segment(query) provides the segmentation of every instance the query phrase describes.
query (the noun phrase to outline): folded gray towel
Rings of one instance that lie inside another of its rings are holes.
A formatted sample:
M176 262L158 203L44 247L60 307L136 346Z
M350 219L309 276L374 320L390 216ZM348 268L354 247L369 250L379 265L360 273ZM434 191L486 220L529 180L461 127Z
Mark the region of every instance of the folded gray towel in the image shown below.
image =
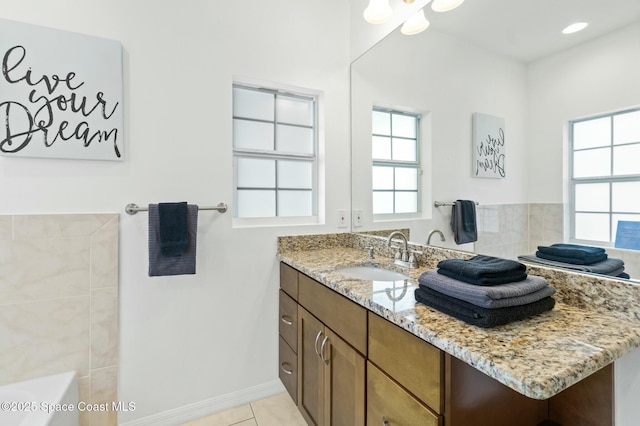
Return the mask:
M159 211L158 204L149 204L148 240L149 264L148 276L166 276L171 275L196 274L196 253L197 231L198 205L187 205L187 225L189 237L188 242L188 248L186 252L182 254L167 256L163 255L161 249L159 215Z
M492 286L479 286L463 282L438 273L436 270L429 270L422 273L418 280L420 285L450 296L484 308L492 309L522 305L534 302L555 294L555 289L548 285L547 281L541 277L530 275L523 281Z

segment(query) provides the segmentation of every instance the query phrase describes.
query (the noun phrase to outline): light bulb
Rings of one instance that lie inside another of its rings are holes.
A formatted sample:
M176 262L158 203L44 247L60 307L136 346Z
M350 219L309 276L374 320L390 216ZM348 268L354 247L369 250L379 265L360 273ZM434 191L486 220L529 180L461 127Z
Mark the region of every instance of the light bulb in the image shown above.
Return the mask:
M381 24L389 20L393 14L393 10L389 4L389 0L370 0L368 7L364 11L363 16L366 21L372 24Z
M582 30L587 27L588 24L583 22L578 22L580 23L575 23L568 26L564 29L562 31L563 34L571 34Z
M456 8L462 4L465 0L434 0L431 7L434 11L439 12L444 12L452 10Z
M401 32L406 35L412 35L417 34L427 29L430 24L425 17L423 8L412 15L403 25L401 29Z

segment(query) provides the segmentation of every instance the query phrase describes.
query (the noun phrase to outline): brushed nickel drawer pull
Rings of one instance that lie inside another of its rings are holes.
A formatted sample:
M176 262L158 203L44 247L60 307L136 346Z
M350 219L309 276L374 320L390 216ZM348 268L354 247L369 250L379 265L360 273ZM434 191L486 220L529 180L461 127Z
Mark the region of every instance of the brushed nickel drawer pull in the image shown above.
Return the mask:
M324 349L326 344L329 339L328 340L328 336L326 336L323 340L321 346L320 352L320 356L322 360L325 364L329 364L329 360L324 358Z
M289 375L291 375L293 374L293 370L291 368L290 364L286 362L282 362L280 368L283 372ZM289 369L285 368L285 366L290 368Z
M282 315L281 317L281 321L287 325L293 325L293 321L292 318L287 315Z

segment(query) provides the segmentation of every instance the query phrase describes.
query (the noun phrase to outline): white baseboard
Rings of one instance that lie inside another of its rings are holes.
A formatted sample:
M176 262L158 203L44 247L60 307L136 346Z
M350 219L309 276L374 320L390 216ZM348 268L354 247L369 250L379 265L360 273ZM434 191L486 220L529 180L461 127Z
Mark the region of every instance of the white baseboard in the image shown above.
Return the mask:
M280 393L285 392L285 389L279 379L269 382L244 389L173 409L139 419L120 424L120 426L173 426L231 408Z

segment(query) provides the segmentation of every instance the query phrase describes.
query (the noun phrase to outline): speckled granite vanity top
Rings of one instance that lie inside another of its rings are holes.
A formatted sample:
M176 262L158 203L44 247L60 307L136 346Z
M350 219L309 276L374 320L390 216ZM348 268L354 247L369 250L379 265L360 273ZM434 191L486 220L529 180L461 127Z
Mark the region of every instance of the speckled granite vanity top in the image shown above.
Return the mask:
M556 288L556 305L553 310L529 319L490 329L485 329L470 325L416 302L414 296L418 276L424 270L434 268L438 261L446 258L470 256L466 253L421 246L420 268L412 270L397 267L393 264L383 239L354 234L333 234L325 239L321 236L283 237L279 239L279 256L280 260L444 351L458 358L518 392L535 399L547 399L614 361L640 345L640 286L615 280L555 270L528 265L528 273L543 276ZM354 279L336 272L337 268L360 265L367 262L372 262L384 268L397 270L411 278L406 282L382 282ZM367 259L365 248L372 245L377 249L374 260Z

